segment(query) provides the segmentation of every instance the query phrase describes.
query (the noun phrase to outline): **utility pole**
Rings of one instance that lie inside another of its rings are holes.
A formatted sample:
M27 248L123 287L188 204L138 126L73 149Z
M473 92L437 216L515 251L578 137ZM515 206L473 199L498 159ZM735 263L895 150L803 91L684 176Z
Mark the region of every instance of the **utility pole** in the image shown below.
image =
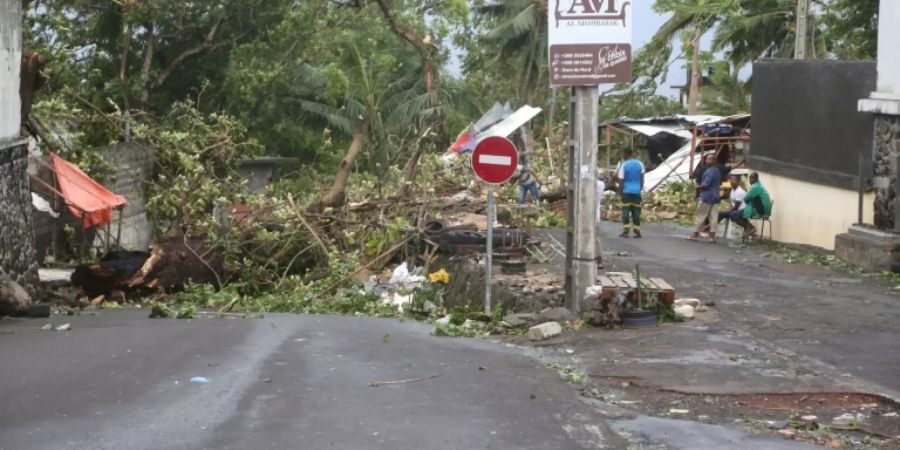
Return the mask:
M795 52L795 59L802 60L807 58L808 32L808 24L809 0L798 0L797 13Z
M597 205L596 200L596 179L598 132L598 110L599 90L597 85L572 87L569 129L569 168L567 188L568 209L566 271L566 307L575 314L580 313L580 301L584 297L586 289L596 283L597 272L596 255L596 234L595 217Z

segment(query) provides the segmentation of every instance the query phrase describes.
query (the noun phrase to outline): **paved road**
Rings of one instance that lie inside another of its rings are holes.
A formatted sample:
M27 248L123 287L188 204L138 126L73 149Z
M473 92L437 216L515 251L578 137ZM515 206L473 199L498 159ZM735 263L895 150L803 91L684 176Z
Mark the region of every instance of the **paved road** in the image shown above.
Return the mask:
M268 315L263 319L149 320L145 311L101 311L94 317L53 317L53 324L71 322L72 330L65 332L39 330L45 321L0 321L0 449L89 448L214 448L237 449L288 448L317 449L516 449L625 448L625 444L606 427L605 420L579 399L574 389L522 350L479 340L431 337L427 325L387 319L320 316ZM427 381L370 387L369 382L426 377L445 374ZM197 375L209 378L209 384L195 385L189 380Z
M690 230L670 224L645 224L643 239L625 239L614 237L622 229L620 224L603 223L605 259L608 270L632 270L637 262L643 271L661 276L678 289L679 295L717 302L722 325L736 329L818 361L872 384L867 390L900 399L900 311L900 298L887 293L893 286L872 278L865 278L815 266L786 264L762 255L770 249L757 246L744 248L734 241L714 244L684 241ZM617 251L627 251L628 257L616 256Z

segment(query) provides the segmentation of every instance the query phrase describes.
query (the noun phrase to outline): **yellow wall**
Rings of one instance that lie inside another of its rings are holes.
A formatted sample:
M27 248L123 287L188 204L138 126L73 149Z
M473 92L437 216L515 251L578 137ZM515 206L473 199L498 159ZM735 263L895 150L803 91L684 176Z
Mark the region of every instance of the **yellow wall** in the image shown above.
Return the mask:
M830 250L834 249L835 235L846 232L857 220L858 194L855 190L842 189L759 172L760 180L769 193L774 203L772 217L772 236L774 240L787 243L812 245ZM874 215L874 193L867 193L864 198L863 207L864 223L872 223ZM755 226L759 227L759 221L754 221Z

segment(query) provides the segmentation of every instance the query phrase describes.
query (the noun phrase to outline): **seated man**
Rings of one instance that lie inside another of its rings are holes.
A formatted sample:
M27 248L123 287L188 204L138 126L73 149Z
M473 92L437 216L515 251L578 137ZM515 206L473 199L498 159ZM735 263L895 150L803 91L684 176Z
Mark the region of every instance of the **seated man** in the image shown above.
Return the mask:
M750 188L744 198L745 207L743 217L746 220L770 216L772 208L772 203L769 194L759 181L758 173L752 172L749 176ZM755 229L751 224L749 230L751 235L756 233Z
M737 225L742 227L745 236L750 234L750 224L748 220L744 218L745 202L746 191L741 186L740 175L729 175L731 188L730 192L731 210L719 212L718 219L719 224L726 219L730 220Z

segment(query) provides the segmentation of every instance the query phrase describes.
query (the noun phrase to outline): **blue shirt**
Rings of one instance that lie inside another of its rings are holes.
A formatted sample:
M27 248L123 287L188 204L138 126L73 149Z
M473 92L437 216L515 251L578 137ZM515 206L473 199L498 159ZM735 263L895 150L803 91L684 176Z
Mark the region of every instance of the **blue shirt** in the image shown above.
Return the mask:
M641 194L642 190L641 182L644 171L644 166L638 159L631 159L624 162L619 171L619 178L623 180L622 194Z
M720 187L722 183L722 179L721 172L718 168L713 166L704 171L701 183L702 188L699 197L702 202L708 204L717 204L720 200Z

